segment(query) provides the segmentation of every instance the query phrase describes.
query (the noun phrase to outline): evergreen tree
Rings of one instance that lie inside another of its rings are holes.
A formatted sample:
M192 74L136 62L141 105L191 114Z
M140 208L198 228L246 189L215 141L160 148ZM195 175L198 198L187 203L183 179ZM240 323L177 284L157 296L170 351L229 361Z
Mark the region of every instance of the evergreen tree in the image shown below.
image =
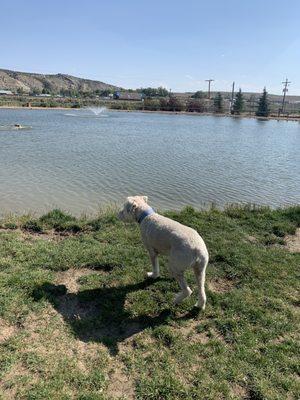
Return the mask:
M243 95L241 89L239 89L239 91L236 95L234 101L234 103L232 109L232 114L240 114L244 109L244 100Z
M219 91L214 99L214 109L216 113L222 113L223 111L223 98L220 92Z
M264 88L263 93L259 100L258 108L255 116L268 117L270 112L268 97L268 94L266 90L266 88Z

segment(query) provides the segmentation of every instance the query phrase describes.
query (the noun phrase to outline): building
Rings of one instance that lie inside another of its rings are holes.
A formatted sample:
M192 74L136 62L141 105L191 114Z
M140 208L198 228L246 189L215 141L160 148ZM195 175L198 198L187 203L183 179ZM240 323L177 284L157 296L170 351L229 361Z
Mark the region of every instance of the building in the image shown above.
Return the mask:
M123 92L117 91L113 93L113 98L117 100L141 101L142 100L142 96L140 93L134 92Z
M0 95L13 95L13 92L10 90L1 90L0 88Z

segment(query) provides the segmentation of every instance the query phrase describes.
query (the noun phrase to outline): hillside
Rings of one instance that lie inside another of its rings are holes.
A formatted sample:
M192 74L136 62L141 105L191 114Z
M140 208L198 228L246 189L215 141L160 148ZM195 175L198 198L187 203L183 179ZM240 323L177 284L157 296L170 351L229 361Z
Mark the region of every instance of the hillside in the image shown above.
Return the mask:
M115 90L117 87L103 82L80 78L65 74L47 75L33 73L29 73L0 69L0 89L7 89L16 92L18 89L28 93L34 90L42 91L44 89L54 93L58 93L62 90L91 91L111 89Z

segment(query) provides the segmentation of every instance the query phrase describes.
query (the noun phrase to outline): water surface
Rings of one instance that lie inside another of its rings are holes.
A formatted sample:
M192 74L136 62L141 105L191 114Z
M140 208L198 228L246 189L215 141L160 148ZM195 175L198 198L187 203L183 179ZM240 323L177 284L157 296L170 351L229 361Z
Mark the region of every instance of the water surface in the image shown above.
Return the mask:
M148 194L152 205L161 209L177 209L188 204L199 208L211 203L221 206L231 202L247 202L277 206L300 202L300 126L299 122L275 121L260 121L253 119L238 119L227 117L175 115L116 112L105 110L97 114L92 110L16 110L0 109L0 213L32 211L43 212L49 208L58 207L76 214L83 212L93 212L110 203L122 202L127 195ZM14 131L10 126L17 123L27 128Z

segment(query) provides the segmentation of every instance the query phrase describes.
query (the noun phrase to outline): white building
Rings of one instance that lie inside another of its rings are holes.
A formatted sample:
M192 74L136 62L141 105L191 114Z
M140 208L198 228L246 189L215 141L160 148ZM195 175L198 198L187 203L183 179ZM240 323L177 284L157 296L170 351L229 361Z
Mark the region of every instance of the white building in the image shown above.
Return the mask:
M13 95L13 92L10 90L1 90L0 88L0 95Z

